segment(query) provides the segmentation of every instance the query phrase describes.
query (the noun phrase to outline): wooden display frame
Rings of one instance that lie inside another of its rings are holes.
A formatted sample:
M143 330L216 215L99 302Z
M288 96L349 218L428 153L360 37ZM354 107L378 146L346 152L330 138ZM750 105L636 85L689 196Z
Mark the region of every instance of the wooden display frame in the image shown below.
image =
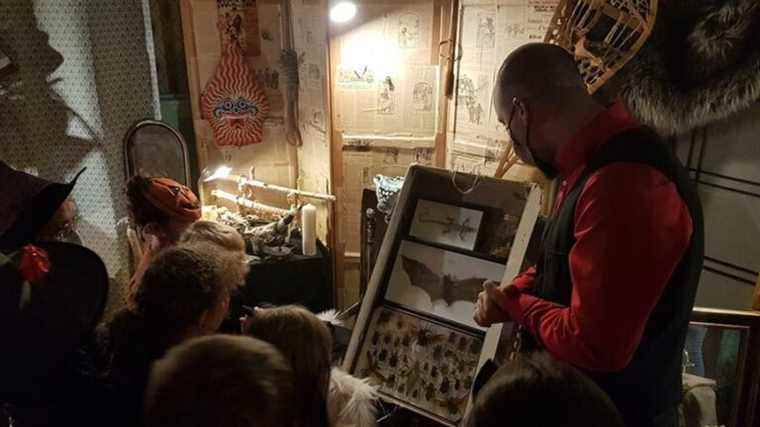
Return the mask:
M455 174L447 170L415 165L408 169L403 188L398 197L388 230L385 236L359 312L342 367L351 373L355 372L374 312L381 307L394 307L393 303L385 299L394 262L401 246L402 241L406 239L415 211L417 200L426 199L459 206L494 208L502 209L506 213L520 211L520 219L516 234L507 258L502 281L510 281L520 272L542 204L542 191L538 185L520 182L505 181L488 177L465 174ZM496 356L501 335L505 325L496 323L484 332L476 331L483 336L483 343L478 359L476 372L487 360ZM385 399L445 425L458 425L421 410L410 403L383 395ZM466 326L429 314L417 312L418 316L429 318L431 322L451 325L453 329L466 329ZM517 198L525 203L520 206L514 206Z

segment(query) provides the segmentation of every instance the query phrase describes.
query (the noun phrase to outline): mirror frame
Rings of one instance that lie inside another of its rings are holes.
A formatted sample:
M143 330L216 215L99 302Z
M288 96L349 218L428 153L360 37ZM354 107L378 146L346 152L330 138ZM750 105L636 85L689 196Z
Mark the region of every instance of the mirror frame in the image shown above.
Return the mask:
M181 133L165 122L153 119L141 119L132 125L128 130L125 135L123 142L126 181L135 175L136 171L135 162L132 153L134 147L134 143L132 137L138 129L148 126L157 126L162 127L170 131L175 137L181 149L184 163L184 175L185 182L181 183L188 187L192 188L189 154L187 143Z
M739 380L737 401L732 411L734 420L730 420L738 426L760 426L760 369L760 311L741 311L694 307L690 321L695 323L719 326L745 328L749 331L746 341L742 343L742 357L739 361Z

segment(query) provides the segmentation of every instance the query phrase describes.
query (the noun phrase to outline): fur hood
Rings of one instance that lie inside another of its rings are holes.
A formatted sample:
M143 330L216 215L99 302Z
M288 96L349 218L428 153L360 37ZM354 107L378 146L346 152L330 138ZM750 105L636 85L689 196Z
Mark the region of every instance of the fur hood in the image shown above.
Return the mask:
M655 128L663 134L679 134L729 116L746 108L760 98L760 4L757 0L661 0L656 24L650 38L641 50L614 78L616 84L621 85L621 97L634 115L643 122Z
M328 414L331 427L371 427L376 425L377 410L376 405L378 399L376 389L365 380L359 379L337 368L332 368L328 401Z

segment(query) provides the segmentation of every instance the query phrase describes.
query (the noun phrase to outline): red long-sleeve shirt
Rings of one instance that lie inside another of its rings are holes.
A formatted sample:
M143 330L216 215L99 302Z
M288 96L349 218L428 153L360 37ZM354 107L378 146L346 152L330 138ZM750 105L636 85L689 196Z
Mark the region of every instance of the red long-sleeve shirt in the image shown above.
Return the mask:
M647 320L689 244L692 232L692 222L687 208L674 185L659 171L649 166L631 163L613 163L600 169L588 179L577 202L574 221L576 242L568 255L573 288L570 306L566 307L523 293L510 296L502 308L517 322L527 328L553 356L582 368L594 371L618 371L627 366L640 342ZM561 206L567 193L579 178L587 162L600 147L616 134L637 125L622 106L615 105L598 116L578 133L558 154L555 162L563 179L555 210ZM512 281L521 291L530 288L535 280L535 269L531 267Z

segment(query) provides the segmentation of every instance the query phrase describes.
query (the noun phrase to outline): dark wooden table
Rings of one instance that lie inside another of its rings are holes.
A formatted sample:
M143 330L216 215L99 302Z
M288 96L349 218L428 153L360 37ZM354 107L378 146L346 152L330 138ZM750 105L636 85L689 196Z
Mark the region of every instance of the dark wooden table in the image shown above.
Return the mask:
M243 305L253 307L267 304L276 306L294 304L302 305L315 313L329 309L334 308L329 250L318 240L318 252L316 256L293 255L283 259L256 260L249 263L250 270L246 280L246 284L232 297L228 319L224 323L221 328L223 332L239 332L239 317L244 314Z

